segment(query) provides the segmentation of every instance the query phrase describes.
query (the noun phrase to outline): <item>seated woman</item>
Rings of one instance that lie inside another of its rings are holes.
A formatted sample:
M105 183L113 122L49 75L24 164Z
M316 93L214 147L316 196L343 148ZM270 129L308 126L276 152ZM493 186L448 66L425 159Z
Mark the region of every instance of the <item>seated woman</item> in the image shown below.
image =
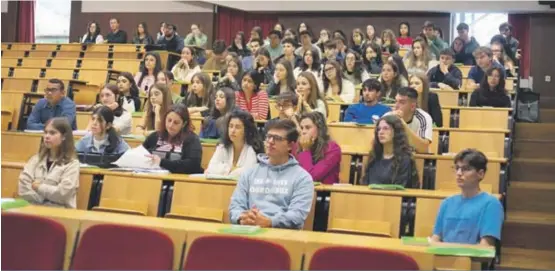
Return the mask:
M19 177L18 196L33 204L53 206L69 208L76 208L76 195L79 184L79 173L80 167L79 162L76 157L72 129L66 117L51 118L46 124L38 153L31 157L25 165Z
M199 138L193 131L191 127L191 122L187 108L182 104L171 105L171 107L164 116L164 121L157 130L148 136L143 143L143 147L152 153L150 157L152 161L153 165L157 165L173 173L191 174L202 173L203 170L201 166L202 148Z
M399 88L408 86L408 82L406 78L400 73L397 65L393 61L389 61L384 64L382 68L382 72L379 79L383 86L383 91L382 96L386 99L393 99L394 101L396 95Z
M354 85L359 85L366 80L369 79L369 75L363 67L362 68L360 56L356 51L350 50L346 54L345 58L343 61L343 78L349 81Z
M269 96L276 96L283 92L289 91L293 91L295 87L295 78L293 72L293 68L290 62L284 59L276 63L273 79L269 84L268 89L267 87L267 92Z
M117 86L121 96L122 94L123 100L122 107L130 113L133 113L141 110L141 100L139 97L139 88L135 82L132 74L128 72L123 72L118 75L117 81Z
M192 77L201 71L200 65L196 61L194 54L194 49L191 47L184 47L181 52L181 59L175 64L171 70L175 80L187 84L191 83Z
M100 33L101 31L99 26L97 22L93 21L88 24L87 28L87 32L82 38L81 42L84 44L100 44L104 43L104 41L103 37Z
M248 56L249 56L253 53L247 48L247 44L244 32L242 31L238 31L232 43L226 50L230 53L235 53L242 58Z
M137 25L137 28L134 36L131 43L134 44L142 44L146 45L155 44L155 41L153 40L151 35L149 34L147 24L144 22L142 22Z
M427 112L432 118L433 122L436 127L443 127L443 119L442 114L441 107L437 93L431 92L429 89L429 83L427 75L421 72L419 72L414 74L410 75L409 81L410 83L410 87L414 89L418 92L418 107Z
M408 73L411 74L418 72L422 72L426 73L429 69L437 65L439 63L432 56L428 48L428 44L424 42L423 38L417 37L412 43L412 51L408 52L405 58L404 64L406 68Z
M293 73L296 79L301 72L307 71L312 72L318 83L319 89L321 91L323 91L322 72L322 66L318 51L315 49L310 50L306 50L303 56L303 60L300 65L300 66L294 69Z
M141 121L141 125L137 125L136 133L138 134L145 135L151 131L155 130L159 130L164 121L163 117L167 114L166 113L172 104L170 90L164 85L160 84L156 84L152 86L151 90L148 94L148 98L145 107L143 116Z
M388 57L391 55L397 54L399 50L399 45L398 45L396 37L394 33L391 29L386 29L382 32L381 36L382 44L382 54L384 57Z
M358 97L355 97L355 86L350 81L343 77L342 69L338 62L333 60L329 60L324 66L323 82L326 98L335 102L348 103L358 102Z
M375 43L368 43L363 49L363 67L368 74L376 75L380 74L382 69L383 63L380 46Z
M231 58L227 64L225 69L221 71L222 76L216 86L216 90L224 87L232 88L235 92L241 90L240 81L243 74L242 63L241 59L237 58Z
M298 98L298 102L296 110L296 114L309 113L315 111L319 112L327 117L327 111L328 113L327 105L321 93L318 89L316 79L311 72L302 72L297 79L297 84L296 91Z
M361 185L376 184L396 184L401 185L406 188L419 188L417 168L413 158L412 150L410 146L401 120L397 117L393 115L386 115L377 122L374 135L373 147L369 154L368 162L366 166L365 173L361 180Z
M77 152L86 154L90 153L103 154L121 154L128 150L129 148L128 144L121 138L114 127L115 116L112 110L107 106L100 106L93 111L91 119L89 132L77 142L76 149Z
M293 152L300 165L311 175L313 180L321 182L325 184L339 183L339 176L341 156L341 148L336 142L330 139L326 122L326 117L319 112L312 112L303 114L300 119L300 136L298 140L296 151Z
M156 76L161 69L161 62L159 54L155 52L147 52L144 58L144 64L139 71L135 76L134 80L139 89L147 93L149 92L150 88L156 81Z
M183 101L183 97L173 91L172 89L174 78L173 74L170 72L166 70L162 70L157 74L156 79L156 83L162 84L167 86L167 87L170 91L173 104L181 103Z
M242 89L235 92L235 99L237 107L243 110L248 112L252 115L255 120L266 120L268 116L269 108L268 93L267 95L266 91L260 90L258 86L262 79L260 74L255 71L251 71L244 74L242 80Z
M192 76L191 82L186 98L182 101L187 105L190 116L201 116L205 117L209 114L211 109L213 106L213 85L210 78L206 73L199 72Z
M253 66L253 70L257 71L263 75L263 79L262 84L267 85L271 83L273 79L275 68L271 60L270 52L264 47L262 47L255 52L255 60Z
M208 167L205 171L206 174L228 175L232 177L239 177L243 171L254 165L258 162L256 157L258 153L264 153L264 147L259 135L256 125L252 116L247 112L240 110L234 110L227 119L226 128L221 139L221 143L217 147L209 163Z
M112 125L116 132L122 135L126 135L131 133L132 127L132 118L131 114L123 108L123 102L125 98L120 95L119 88L115 85L111 84L107 84L101 89L99 96L99 101L101 102L94 107L97 108L104 106L112 110L113 118ZM90 131L91 125L94 123L91 121L88 126L86 130Z
M496 67L494 66L486 71L486 75L480 84L480 87L472 92L470 100L469 106L476 107L511 107L511 101L509 97L505 88L505 80L502 68Z
M223 88L216 91L215 95L215 99L214 106L211 110L209 115L203 120L203 122L200 133L200 138L219 139L224 131L225 129L225 118L234 110L236 105L235 100L235 93L232 89L228 88Z
M454 63L458 64L469 65L475 65L475 59L472 53L466 53L465 50L465 42L462 38L458 37L456 37L453 41L451 47L455 53L455 56Z

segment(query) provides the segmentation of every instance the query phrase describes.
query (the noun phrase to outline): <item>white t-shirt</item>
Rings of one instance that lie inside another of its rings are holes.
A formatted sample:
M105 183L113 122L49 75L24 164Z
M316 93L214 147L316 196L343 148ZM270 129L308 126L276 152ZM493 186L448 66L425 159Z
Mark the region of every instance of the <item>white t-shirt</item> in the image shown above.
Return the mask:
M420 138L428 139L431 143L432 139L432 134L433 122L431 117L428 113L421 109L417 108L413 117L411 121L407 123L410 129L415 132Z

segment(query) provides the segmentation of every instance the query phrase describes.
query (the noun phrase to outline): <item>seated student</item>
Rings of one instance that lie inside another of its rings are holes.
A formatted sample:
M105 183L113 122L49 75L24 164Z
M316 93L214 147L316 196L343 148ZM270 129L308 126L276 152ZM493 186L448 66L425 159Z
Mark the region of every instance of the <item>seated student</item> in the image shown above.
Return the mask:
M152 153L150 156L153 165L157 165L173 173L192 174L202 173L203 170L201 166L202 148L199 138L193 131L191 127L191 122L187 108L183 104L172 105L172 106L165 114L163 123L159 126L157 130L149 135L147 137L143 143L143 147Z
M465 45L465 41L461 38L460 37L456 37L452 43L451 48L455 54L454 59L454 63L465 65L475 65L475 60L472 54L467 54L466 52Z
M140 90L144 91L144 93L148 93L151 87L156 81L156 76L161 70L161 62L159 54L155 52L147 52L144 58L144 65L140 67L140 71L135 74L134 80L136 84Z
M423 26L422 29L422 33L426 36L429 47L431 53L434 57L436 60L440 53L440 51L448 47L448 44L446 43L440 38L435 35L435 26L432 22L428 21L426 21Z
M148 32L148 28L146 22L142 22L137 25L136 31L131 43L134 44L139 44L150 45L155 43L155 42L152 37Z
M207 35L202 32L199 24L192 24L191 27L191 32L187 34L184 40L185 45L188 46L194 46L198 47L205 48L207 41Z
M382 32L381 36L382 42L382 55L386 57L389 57L390 55L397 54L399 49L399 46L396 39L394 32L390 29L386 29Z
M398 68L399 74L403 76L404 79L408 79L409 77L409 75L405 65L404 64L402 57L397 54L393 55L392 55L387 58L387 62L392 62L396 64Z
M252 55L252 53L247 46L244 32L243 31L239 31L235 36L235 37L232 43L226 50L230 53L235 53L242 58Z
M173 104L171 98L170 90L164 85L160 84L156 84L152 86L151 90L148 94L148 98L145 105L144 109L144 113L142 117L141 124L137 125L136 132L138 134L145 135L150 132L154 130L159 130L164 121L164 117L171 106Z
M312 32L307 30L302 30L304 31L299 31L299 39L302 45L295 50L295 54L299 56L303 56L306 51L310 51L314 50L318 52L318 56L321 60L322 58L322 53L317 45L312 44ZM334 42L330 40L327 41L331 42L335 44L335 42Z
M293 91L295 87L295 78L293 72L293 68L288 60L280 60L275 66L275 70L274 74L273 79L268 86L267 91L269 96L274 96L278 95L282 92Z
M81 42L84 44L100 44L104 43L104 41L103 37L100 33L101 31L99 26L97 22L93 21L88 24L87 28L87 32L82 38Z
M213 107L214 95L213 85L210 78L206 73L198 72L192 77L187 96L183 101L186 105L191 116L199 116L206 117L210 113L210 109Z
M132 115L122 107L124 98L120 96L119 90L117 86L112 84L107 84L101 89L99 96L99 101L101 102L94 107L100 107L105 106L112 110L113 114L113 121L112 125L115 131L122 135L126 135L131 133L132 127ZM91 121L87 130L90 130Z
M100 106L93 111L91 119L89 132L77 142L76 150L78 153L117 154L121 154L128 150L129 146L117 132L113 125L115 120L114 112L107 106Z
M477 244L487 246L495 246L496 240L501 240L501 231L504 218L503 208L499 200L495 197L487 193L480 190L480 183L483 179L486 173L488 160L482 152L474 149L466 149L458 153L454 159L454 170L456 177L457 184L461 190L461 194L451 196L443 200L440 206L437 216L431 239L432 242L437 242L471 244Z
M407 22L401 22L399 25L399 35L396 39L398 43L400 48L404 48L409 49L413 46L413 39L411 38L410 29L410 24Z
M443 90L458 90L462 83L462 73L459 68L454 65L453 64L455 54L452 49L448 48L444 49L440 52L440 61L439 65L431 68L427 73L430 83L430 88L439 88Z
M268 34L268 37L269 43L263 47L267 49L270 55L271 59L271 61L275 61L277 58L283 54L283 47L281 43L282 35L283 34L279 31L273 30Z
M214 106L211 110L209 115L204 118L199 136L200 138L219 139L224 131L226 118L236 107L235 97L235 91L229 88L223 88L216 91L215 95L215 99Z
M476 89L480 87L480 83L485 77L485 71L486 71L493 67L497 67L501 68L502 72L502 78L506 77L504 66L497 62L493 60L493 53L491 49L487 47L480 47L475 50L473 54L476 60L477 65L471 68L468 74L468 80L466 88L469 89Z
M77 130L76 119L76 107L74 102L65 95L64 83L58 79L49 79L46 89L44 89L44 97L37 102L33 108L27 120L26 129L31 130L43 130L48 120L57 117L66 117L73 130Z
M116 18L111 18L109 24L110 22L110 26L111 32L106 35L106 38L105 43L118 43L123 44L127 43L127 34L124 30L120 30L120 24L118 19Z
M272 62L270 56L269 51L264 47L259 49L256 53L255 57L255 62L253 65L253 70L255 70L259 73L263 75L263 79L262 84L268 85L272 82L274 77L275 67Z
M227 53L226 48L226 44L224 40L215 40L212 47L213 55L209 58L208 58L204 64L202 69L207 70L215 70L219 71L223 69L225 66L225 60Z
M118 75L117 81L117 85L118 89L123 98L123 102L122 107L131 114L137 111L140 111L141 107L141 100L139 97L139 89L134 79L132 74L128 72L123 72Z
M244 56L242 58L242 64L243 68L245 71L253 69L255 61L255 56L259 49L264 45L261 39L252 39L248 44L252 53L250 55Z
M321 92L319 91L317 82L315 76L310 72L302 72L298 77L296 81L297 85L296 87L296 91L298 98L298 104L296 108L296 113L301 114L307 112L317 111L321 113L327 117L328 113L327 104Z
M350 49L356 52L360 55L363 53L364 43L364 34L360 28L356 28L352 30L351 41L350 39L351 47Z
M402 120L403 127L411 145L415 148L416 152L423 153L428 153L428 148L432 141L432 130L433 122L430 115L423 110L417 107L418 97L418 93L415 89L407 87L401 87L396 96L395 110L386 115L394 114Z
M292 39L285 39L280 43L282 43L283 49L283 54L275 59L274 63L278 64L282 59L290 62L290 63L293 68L296 68L300 66L302 62L303 57L295 54L295 48L296 44L294 40Z
M318 83L319 89L321 91L323 90L322 73L322 66L318 54L314 49L309 51L305 51L302 63L298 67L293 70L293 73L296 79L301 72L307 71L312 72Z
M346 40L344 34L337 34L338 32L336 31L334 35L336 36L333 40L336 44L336 50L337 54L336 61L340 63L342 63L344 61L347 51ZM340 30L339 30L339 31L343 32Z
M247 169L257 164L256 154L264 152L264 147L259 135L253 118L249 113L241 110L234 110L229 116L225 125L225 129L220 142L217 147L209 163L208 167L205 171L205 174L209 174L228 175L234 177L239 177Z
M341 61L341 59L338 55L337 45L335 41L331 40L328 40L328 41L324 43L324 56L322 60L322 65L326 64L327 62L332 60L337 61Z
M229 210L231 224L235 224L277 228L302 229L312 205L314 190L313 180L309 173L301 167L295 158L290 154L299 136L295 123L290 120L282 120L271 125L265 139L266 154L260 154L256 157L260 163L242 173L232 195Z
M180 95L172 91L172 87L174 79L173 75L170 71L164 70L162 70L157 74L156 79L156 83L159 84L166 85L166 87L170 90L171 98L173 104L181 103L183 99Z
M424 40L418 37L412 42L412 51L408 52L405 58L404 64L406 68L408 73L422 72L426 73L430 68L437 64L437 62L429 50L428 45Z
M334 61L328 61L324 66L324 73L323 77L324 91L326 95L326 99L330 99L330 100L343 103L347 103L358 102L358 97L355 97L355 86L350 81L343 77L342 69L338 62Z
M241 90L235 92L235 100L237 107L243 110L248 112L252 115L255 120L266 120L268 115L269 107L268 95L265 90L260 90L259 86L262 79L260 74L255 71L251 71L244 74L241 82L242 86Z
M443 118L438 94L430 91L429 87L429 83L426 74L420 72L418 73L412 74L409 78L410 87L414 89L418 92L418 100L417 105L431 116L433 123L436 127L443 127Z
M400 88L408 86L408 82L406 78L401 74L398 65L392 61L388 61L383 65L381 74L379 80L383 87L383 97L387 99L394 99Z
M377 121L374 134L373 146L370 152L364 175L361 180L361 185L376 184L396 184L401 185L406 188L419 188L417 168L413 156L412 151L402 120L392 115L388 115L383 117Z
M191 47L184 47L181 52L181 58L173 67L171 71L173 74L175 80L186 83L187 84L191 83L192 77L197 73L201 72L201 69L194 57L194 49Z
M288 119L296 122L296 110L298 103L298 97L296 93L292 92L285 92L279 94L276 98L275 108L279 111L279 115L276 117L267 121L264 126L264 135L265 135L269 126L276 121Z
M505 72L508 78L509 77L514 77L516 74L515 66L514 62L506 53L505 49L502 44L495 42L490 45L490 47L492 51L494 60L498 62L505 67Z
M376 33L375 28L373 25L367 25L366 29L365 42L366 44L375 43L381 46L383 43L383 42L380 37L376 36L375 33Z
M485 78L482 81L479 88L473 91L470 98L469 106L480 107L511 107L511 101L509 97L505 88L505 79L503 76L503 68L496 67L492 67L487 70Z
M391 110L390 106L386 106L379 103L380 99L381 92L382 86L380 82L376 79L367 79L362 86L362 99L360 103L349 105L345 113L344 122L355 122L361 124L374 124L374 121L379 119L385 114Z
M44 132L38 153L31 157L25 165L19 177L18 196L32 204L63 207L68 208L76 208L76 199L77 189L79 185L79 174L80 166L75 154L74 141L71 128L67 118L57 117L48 120L44 128Z
M170 52L180 53L185 46L184 39L177 34L176 30L176 26L170 23L166 23L163 27L163 34L156 42L156 44L161 45L165 48L164 49Z
M363 66L364 70L365 68L366 73L376 75L380 74L382 69L383 63L380 46L375 43L368 43L363 49L363 61L362 59Z
M344 61L342 62L343 78L351 82L354 86L359 85L366 80L370 78L368 73L363 69L360 57L358 53L352 50L348 50L345 55Z
M318 181L324 184L331 184L339 182L339 176L341 157L341 148L335 141L331 140L326 123L326 117L319 112L314 111L309 113L304 113L300 118L300 130L301 134L298 140L295 150L293 154L298 161L301 167L305 169L311 176L314 181Z
M225 87L231 88L235 91L239 91L241 88L241 81L243 73L242 64L240 58L232 58L227 64L225 68L222 70L221 74L223 75L220 79L215 88L218 89Z

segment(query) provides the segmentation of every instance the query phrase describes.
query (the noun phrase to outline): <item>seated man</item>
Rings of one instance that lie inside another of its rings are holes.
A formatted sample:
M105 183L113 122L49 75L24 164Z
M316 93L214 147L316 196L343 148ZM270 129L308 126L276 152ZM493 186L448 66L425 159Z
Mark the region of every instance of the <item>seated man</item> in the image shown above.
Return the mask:
M251 54L242 58L242 63L243 71L247 71L252 70L255 57L254 56L259 49L263 46L263 42L259 39L252 39L249 44L252 52Z
M264 47L267 49L270 54L271 59L273 62L277 58L283 54L283 47L281 43L282 35L283 34L279 31L273 30L269 32L268 38L270 41L270 43Z
M296 68L301 65L302 61L303 61L302 57L295 54L295 48L296 44L294 40L289 38L287 38L282 41L283 53L282 55L275 59L274 63L278 63L281 59L284 59L290 62L293 68Z
M33 108L31 113L27 120L27 130L43 130L47 121L55 117L66 117L71 125L73 130L77 130L76 119L76 107L74 102L65 96L64 83L58 79L50 79L48 82L47 87L44 91L45 97L39 100Z
M269 127L280 120L285 120L287 119L296 122L296 110L298 103L298 96L293 92L290 91L286 92L281 92L276 98L275 108L279 110L279 116L269 120L265 123L264 130L264 136L267 132Z
M491 49L487 47L482 46L477 49L473 52L477 65L471 68L468 74L468 78L467 89L471 89L473 90L479 88L481 82L485 76L485 71L486 71L493 66L501 68L503 72L503 78L506 78L505 70L504 66L493 60L493 53Z
M462 73L459 68L453 65L455 56L454 50L448 48L444 49L440 52L440 64L430 69L427 74L430 84L430 88L439 88L449 90L458 90L462 83Z
M311 32L306 30L302 31L300 31L299 36L299 40L301 44L302 45L295 50L295 54L301 57L303 57L305 52L310 50L310 51L314 50L318 52L320 60L321 58L322 60L322 53L320 49L317 45L312 44L312 39Z
M183 38L179 36L176 32L176 26L172 24L168 23L166 23L164 29L164 36L161 37L157 42L157 44L162 45L164 45L166 50L172 52L179 54L180 54L184 47L184 42Z
M282 120L274 123L269 127L265 142L266 154L258 154L259 164L247 170L241 175L231 199L229 210L231 223L243 225L256 225L263 227L298 229L302 228L311 209L314 191L313 181L311 175L303 169L290 153L300 135L294 122L290 120Z
M122 44L127 43L127 36L126 32L120 29L119 19L115 18L111 18L110 21L110 26L111 32L106 35L106 39L105 42L108 43L118 43Z
M203 70L215 70L219 71L223 70L226 65L226 61L225 61L227 53L226 49L227 49L225 42L226 41L220 40L216 40L213 45L212 50L213 48L213 55L209 58L208 58L203 66Z
M488 246L495 246L495 240L501 240L501 230L504 217L503 208L499 200L495 197L487 193L480 190L480 182L484 177L486 173L487 165L488 160L482 152L472 149L466 149L457 154L454 161L454 168L457 184L461 190L461 194L456 195L446 198L441 205L436 220L433 232L432 242L439 242L473 244L478 244Z
M417 107L418 93L415 89L408 87L400 87L396 96L395 110L387 114L395 114L401 119L410 144L415 148L416 152L423 153L427 153L429 152L428 148L432 141L432 128L433 122L431 116L423 110Z
M355 122L361 124L374 124L375 120L379 119L385 114L391 110L391 108L387 106L383 105L379 103L381 94L382 84L376 79L368 79L362 83L362 99L360 103L349 105L345 113L344 122Z

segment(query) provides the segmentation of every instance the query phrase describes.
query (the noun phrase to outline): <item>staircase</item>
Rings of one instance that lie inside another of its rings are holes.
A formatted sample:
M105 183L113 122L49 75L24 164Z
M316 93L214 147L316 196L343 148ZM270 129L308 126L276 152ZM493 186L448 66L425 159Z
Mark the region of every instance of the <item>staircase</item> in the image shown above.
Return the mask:
M517 123L515 137L515 141L510 186L507 193L507 213L502 235L502 247L501 262L497 269L502 270L555 270L555 109L541 109L541 123Z

